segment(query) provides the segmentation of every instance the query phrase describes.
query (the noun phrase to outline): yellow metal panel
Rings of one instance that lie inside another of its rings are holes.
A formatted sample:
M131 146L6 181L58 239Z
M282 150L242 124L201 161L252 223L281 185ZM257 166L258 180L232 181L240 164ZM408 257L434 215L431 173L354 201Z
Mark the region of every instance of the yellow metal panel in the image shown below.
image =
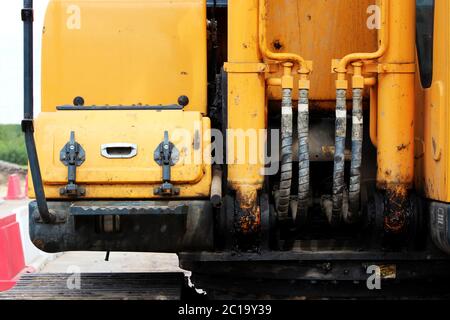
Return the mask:
M245 159L239 159L237 139L234 139L233 158L229 156L228 163L228 181L232 188L238 191L245 189L260 190L264 181L262 173L264 165L259 156L255 156L257 160L250 164L250 155L254 156L257 152L264 153L259 147L264 144L258 143L260 138L259 130L266 128L266 107L264 74L257 71L251 72L244 72L235 66L229 69L228 78L228 130L240 130L246 134L252 130L256 137L253 143L246 137L245 142ZM258 0L243 1L239 0L229 0L229 6L228 59L229 65L241 64L245 66L249 64L258 64L261 60L258 43ZM228 133L229 143L233 136ZM256 145L259 150L250 149Z
M75 96L82 96L85 100L86 105L104 105L175 104L180 95L187 95L191 101L186 110L206 113L207 83L206 60L206 0L173 0L169 1L155 0L52 0L48 6L43 33L42 82L42 111L54 111L57 105L71 104Z
M434 55L433 62L433 82L431 88L425 90L422 113L424 117L417 120L423 120L423 136L419 134L418 140L423 142L423 157L418 166L419 173L423 172L418 181L418 185L425 193L425 197L444 202L450 202L450 186L448 177L450 172L450 153L449 146L450 134L449 111L450 101L448 93L450 92L450 63L448 58L450 54L450 24L449 20L450 4L449 0L436 0L435 5Z
M368 15L367 10L369 6L374 4L375 0L268 0L268 19L267 23L268 35L267 43L274 52L292 52L300 54L306 59L314 61L314 69L311 75L311 81L310 100L335 100L335 77L330 70L330 61L335 58L341 57L353 52L371 52L377 50L377 30L370 30L367 26ZM279 87L269 87L268 94L270 99L281 100L281 91ZM298 90L294 89L294 98L297 99ZM334 104L323 108L334 108ZM281 69L277 76L281 76ZM295 84L298 79L296 74Z
M388 188L399 185L408 188L412 188L414 179L414 142L415 74L413 70L406 74L403 70L399 69L389 73L379 74L378 81L378 159L377 183L380 188ZM380 59L380 63L395 64L415 64L416 53L415 42L416 4L414 0L396 0L389 2L389 46L384 56Z
M60 151L68 141L71 131L75 131L75 139L86 151L86 161L77 168L77 182L87 188L87 198L153 198L153 188L162 183L162 169L154 160L154 151L163 140L164 131L168 131L170 140L178 150L180 159L171 169L171 182L177 187L181 188L181 197L204 197L209 195L211 178L210 159L206 142L211 139L204 134L210 127L210 120L202 117L199 112L170 111L62 111L41 113L35 122L36 132L36 140L45 190L47 197L54 198L59 197L59 188L67 183L67 168L60 160ZM121 159L111 159L101 155L101 145L111 143L128 143L137 145L137 155L131 158Z

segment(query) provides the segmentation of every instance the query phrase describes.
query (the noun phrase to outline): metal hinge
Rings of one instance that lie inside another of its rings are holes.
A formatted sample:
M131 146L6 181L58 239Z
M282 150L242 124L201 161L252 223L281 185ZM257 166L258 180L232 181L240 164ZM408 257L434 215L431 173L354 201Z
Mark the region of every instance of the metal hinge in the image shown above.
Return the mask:
M161 186L154 189L154 194L156 195L167 196L178 195L180 191L179 188L174 187L170 182L171 178L171 166L173 166L178 162L179 158L179 152L172 142L170 142L168 137L168 133L166 130L164 133L164 141L160 143L154 152L154 158L155 162L159 164L162 168L162 178L163 182Z
M65 187L60 189L60 194L64 196L75 197L83 196L87 193L84 188L76 184L76 167L80 166L84 163L85 159L85 152L81 145L75 141L75 134L73 130L70 134L70 140L63 148L60 153L60 160L64 165L68 167L68 183Z

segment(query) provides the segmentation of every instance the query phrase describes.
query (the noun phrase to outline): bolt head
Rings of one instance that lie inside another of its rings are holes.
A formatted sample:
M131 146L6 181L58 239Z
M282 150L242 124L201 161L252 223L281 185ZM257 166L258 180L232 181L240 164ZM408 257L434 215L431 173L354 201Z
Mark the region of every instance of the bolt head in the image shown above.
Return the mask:
M187 106L189 103L189 98L185 95L183 95L178 98L178 104L183 107Z

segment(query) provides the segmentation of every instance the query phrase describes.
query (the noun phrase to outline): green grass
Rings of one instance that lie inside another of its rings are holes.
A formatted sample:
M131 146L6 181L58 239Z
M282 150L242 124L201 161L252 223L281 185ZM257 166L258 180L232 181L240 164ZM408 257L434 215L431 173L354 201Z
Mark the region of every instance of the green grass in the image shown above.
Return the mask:
M20 125L0 125L0 160L2 160L21 165L27 165L27 157L25 145L24 138Z

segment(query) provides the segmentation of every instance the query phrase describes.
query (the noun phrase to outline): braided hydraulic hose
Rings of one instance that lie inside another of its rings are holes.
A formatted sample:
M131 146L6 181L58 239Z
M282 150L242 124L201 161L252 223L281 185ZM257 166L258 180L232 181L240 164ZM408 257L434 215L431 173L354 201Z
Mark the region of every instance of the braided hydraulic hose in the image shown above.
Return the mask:
M332 202L332 213L329 218L331 226L337 225L340 221L343 209L343 202L345 187L345 178L344 174L345 166L345 151L347 111L346 108L346 90L342 89L337 89L336 94L336 117L335 140L334 170L333 175Z
M349 197L349 211L345 218L348 223L354 222L359 215L360 209L361 172L362 156L363 130L363 121L362 98L363 89L355 88L353 91L353 103L352 126L352 153L350 174Z
M301 226L306 222L308 215L310 183L310 170L309 147L308 135L309 133L309 90L305 89L299 89L298 114L298 121L299 157L299 171L298 194L298 201L296 221L297 225Z
M292 171L292 163L293 159L292 155L293 135L293 123L292 100L292 89L283 89L281 125L281 170L280 177L279 196L277 206L278 215L282 218L287 218L288 214L291 193Z

